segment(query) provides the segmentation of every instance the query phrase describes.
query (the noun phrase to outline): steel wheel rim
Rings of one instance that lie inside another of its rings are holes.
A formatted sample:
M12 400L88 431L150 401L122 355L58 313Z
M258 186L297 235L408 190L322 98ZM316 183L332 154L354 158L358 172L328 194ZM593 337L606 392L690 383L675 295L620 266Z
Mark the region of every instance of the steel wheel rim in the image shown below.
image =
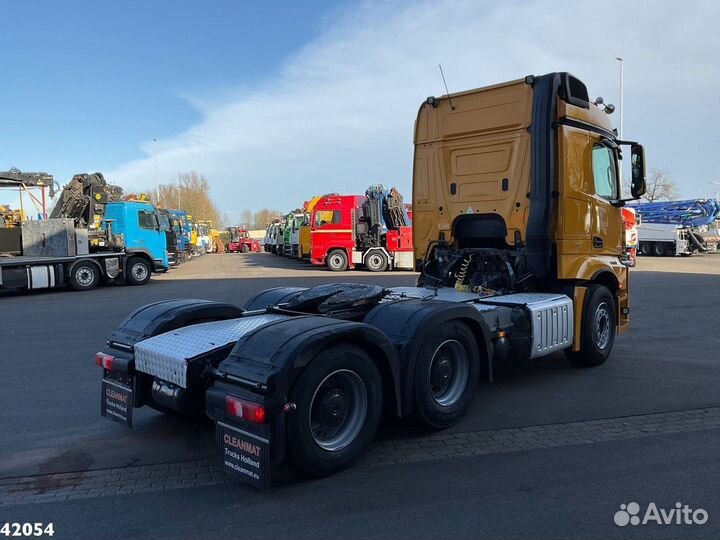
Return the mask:
M76 281L81 285L85 286L89 285L93 282L94 278L94 273L91 268L86 267L82 267L77 270L75 274Z
M604 349L609 345L611 330L610 310L607 302L602 302L596 309L594 317L594 332L595 342L599 349Z
M382 267L383 259L380 255L376 254L372 254L369 259L369 263L372 268L378 268Z
M336 268L340 268L342 265L342 258L340 255L334 254L336 255L331 256L330 261L332 267Z
M311 435L315 443L324 450L332 452L339 451L351 444L356 438L362 429L367 415L368 404L367 391L361 377L351 370L343 369L334 371L324 378L315 390L310 405L308 420Z
M148 274L148 269L144 264L140 263L136 263L132 268L132 275L139 281L145 280Z
M458 402L464 391L468 381L469 373L469 363L466 350L460 342L453 339L449 339L442 342L434 351L428 372L428 384L433 400L441 406L448 407Z

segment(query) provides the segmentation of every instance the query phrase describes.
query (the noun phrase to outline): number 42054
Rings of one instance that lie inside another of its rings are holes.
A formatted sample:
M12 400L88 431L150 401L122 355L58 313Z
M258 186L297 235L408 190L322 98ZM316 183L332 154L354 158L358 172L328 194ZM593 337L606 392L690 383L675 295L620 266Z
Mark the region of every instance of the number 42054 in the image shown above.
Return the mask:
M54 534L54 528L53 523L44 524L42 523L5 523L0 529L0 535L7 537L28 537L33 536L38 537L46 535L52 537Z

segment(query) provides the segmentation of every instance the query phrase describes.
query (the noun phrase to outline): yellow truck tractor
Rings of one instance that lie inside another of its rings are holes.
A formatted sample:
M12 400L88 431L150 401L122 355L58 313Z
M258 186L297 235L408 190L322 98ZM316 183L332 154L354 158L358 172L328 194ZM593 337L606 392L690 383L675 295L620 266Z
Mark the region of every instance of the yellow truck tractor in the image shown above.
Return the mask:
M415 128L413 215L415 262L420 274L418 286L384 287L378 284L328 283L309 287L277 287L261 291L242 306L196 299L165 300L138 309L113 333L95 359L102 371L101 412L109 419L131 427L133 408L144 406L196 416L206 414L216 423L217 454L224 472L257 487L271 486L271 464L289 459L312 476L325 476L345 469L358 460L373 441L382 415L413 416L431 430L454 426L470 409L479 379L493 380L494 368L510 359L532 360L564 350L579 366L599 365L609 357L617 331L626 328L629 318L628 269L620 262L624 254L618 162L621 148L629 146L634 198L644 191L644 157L641 145L618 140L599 100L592 101L584 84L568 73L552 73L438 98L431 97L421 106Z
M619 141L608 117L614 108L592 100L585 85L569 73L550 73L442 97L430 97L421 107L416 121L413 196L413 235L417 269L422 272L420 280L424 286L452 286L462 291L501 290L507 293L558 292L572 298L574 336L567 355L578 364L595 365L604 361L610 353L616 331L623 332L629 323L628 267L623 263L624 237L619 161L623 147L630 147L633 198L645 193L644 150L637 142ZM547 329L560 335L568 335L568 329Z

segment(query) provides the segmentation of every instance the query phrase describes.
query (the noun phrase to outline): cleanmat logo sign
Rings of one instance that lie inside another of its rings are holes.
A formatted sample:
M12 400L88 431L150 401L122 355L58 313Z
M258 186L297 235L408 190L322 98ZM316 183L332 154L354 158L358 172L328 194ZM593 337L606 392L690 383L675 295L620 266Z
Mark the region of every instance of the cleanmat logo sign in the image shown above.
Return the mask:
M620 505L620 510L615 513L614 518L615 524L622 527L629 525L633 526L653 524L660 525L703 525L708 522L709 516L707 511L701 508L693 509L689 505L678 502L671 508L658 507L656 503L650 502L644 512L641 512L641 506L635 502Z

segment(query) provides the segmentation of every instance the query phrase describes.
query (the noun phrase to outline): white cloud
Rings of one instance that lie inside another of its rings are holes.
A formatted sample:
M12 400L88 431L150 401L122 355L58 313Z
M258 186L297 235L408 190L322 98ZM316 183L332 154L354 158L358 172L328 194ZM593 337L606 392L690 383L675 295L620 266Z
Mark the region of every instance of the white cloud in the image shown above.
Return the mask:
M618 105L618 67L615 56L624 56L626 69L625 136L643 141L648 148L650 165L668 166L687 196L701 196L715 191L706 181L716 179L714 125L703 125L718 115L720 34L714 24L720 14L720 4L711 1L680 4L663 1L619 3L531 1L484 2L475 0L438 0L430 2L368 2L349 12L329 15L318 38L285 61L271 81L222 93L222 97L194 96L191 102L203 113L203 121L170 140L157 143L161 179L193 168L211 179L212 195L221 211L233 215L242 208L271 207L288 211L314 194L328 192L356 193L377 182L397 185L409 199L411 189L413 124L417 108L426 96L444 94L437 66L442 62L451 92L550 71L571 71L586 82L592 93ZM108 172L107 177L131 190L151 186L155 174L152 142L142 145L147 156Z

